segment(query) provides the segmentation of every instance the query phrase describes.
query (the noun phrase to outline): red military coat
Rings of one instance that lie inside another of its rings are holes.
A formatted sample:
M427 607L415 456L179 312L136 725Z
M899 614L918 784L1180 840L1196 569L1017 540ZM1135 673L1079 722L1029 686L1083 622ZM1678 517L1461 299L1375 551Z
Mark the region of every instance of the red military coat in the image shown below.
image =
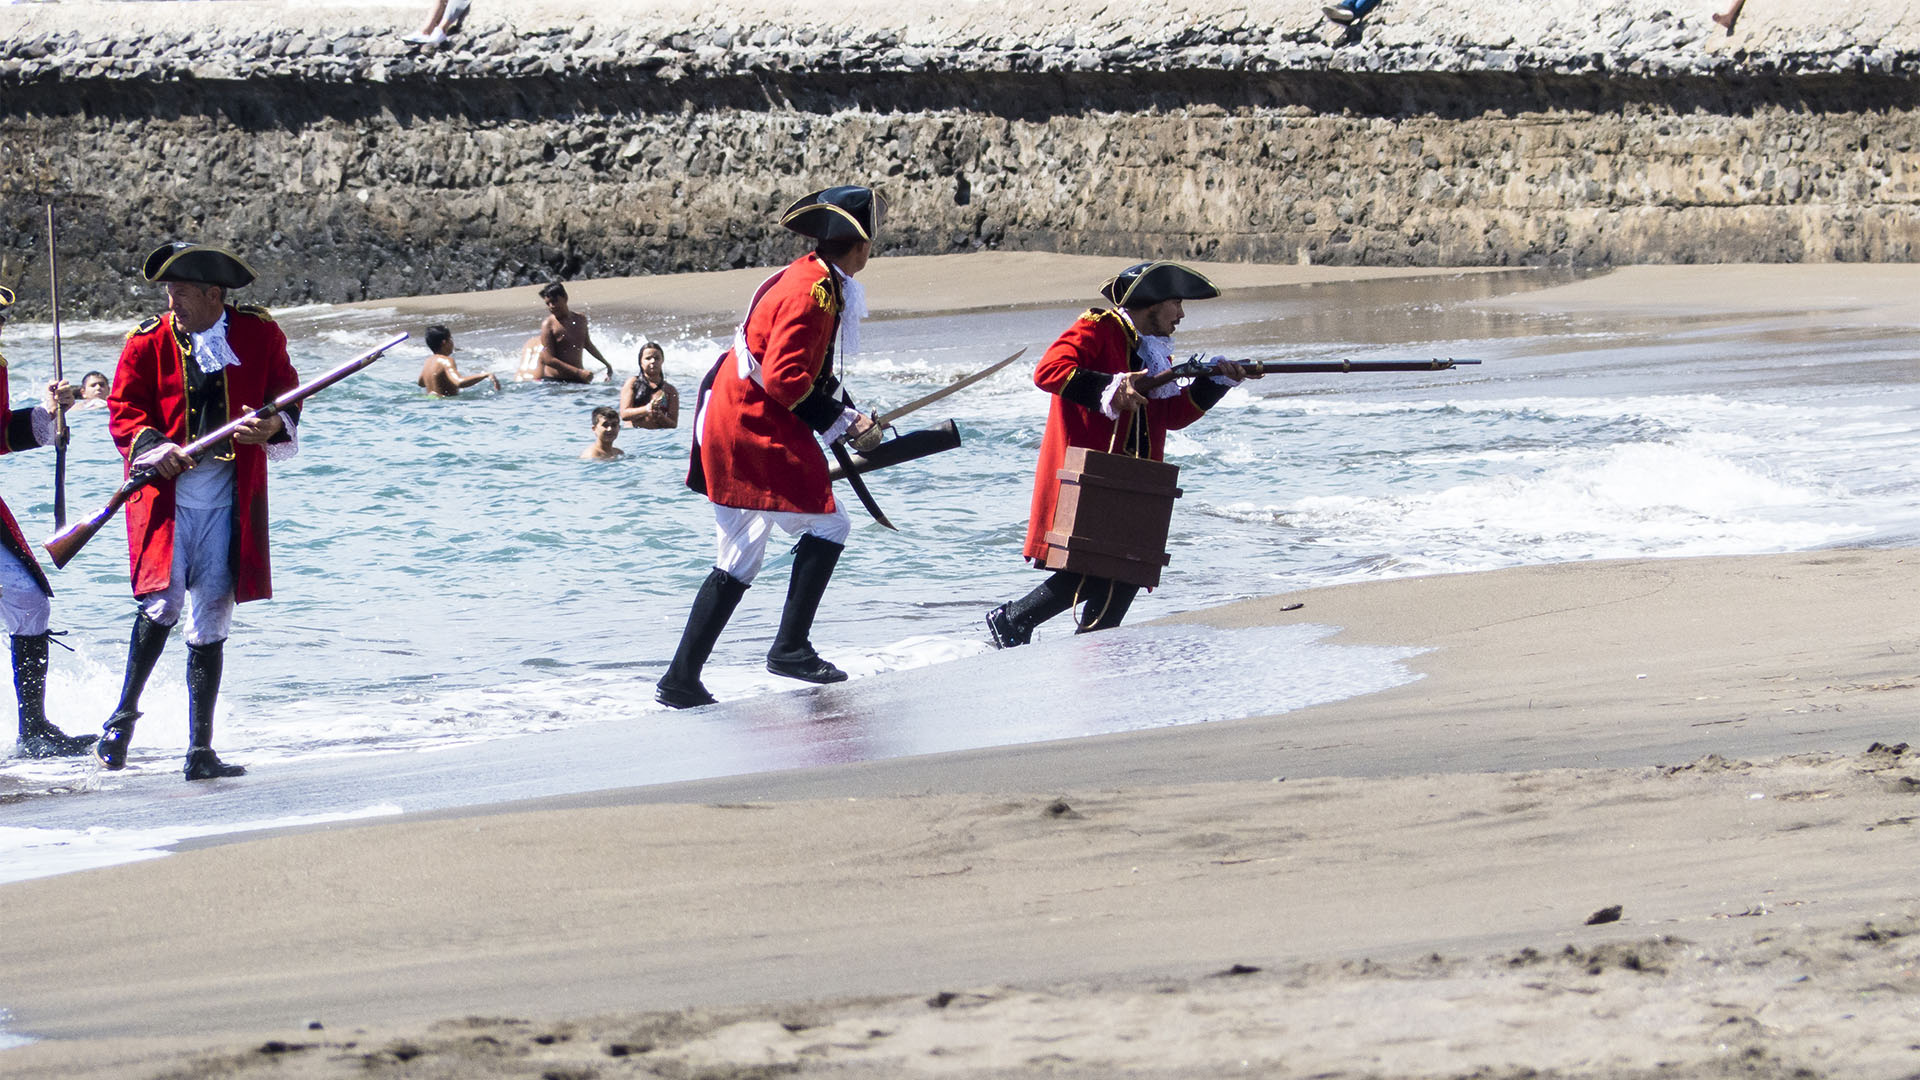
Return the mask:
M10 408L8 370L4 357L0 357L0 455L41 446L33 430L30 410L15 412ZM41 591L50 598L53 594L50 585L19 525L4 501L0 501L0 544L13 554L34 578Z
M162 439L183 446L189 443L185 362L187 335L175 332L171 313L145 322L126 338L109 398L109 429L117 447L127 457L144 432L153 431ZM227 307L227 340L241 363L223 370L228 416L232 418L298 386L298 377L287 355L285 334L261 311ZM267 464L263 446L234 443L235 489L232 549L238 603L271 597L268 539ZM143 489L125 504L133 594L140 597L167 588L173 561L175 482L166 478Z
M1034 383L1052 395L1048 420L1039 455L1023 556L1039 564L1049 550L1044 536L1052 526L1059 485L1057 475L1069 447L1142 454L1156 461L1163 458L1166 432L1188 426L1205 414L1207 406L1195 401L1191 390L1170 397L1150 399L1146 407L1132 416L1122 413L1120 421L1110 420L1096 407L1077 403L1062 392L1089 400L1111 380L1102 376L1117 376L1142 367L1134 355L1140 338L1134 328L1114 309L1092 309L1085 313L1051 345L1036 367ZM1132 431L1121 430L1131 420Z
M698 405L688 485L717 504L741 509L830 514L835 508L827 462L813 424L840 413L838 383L832 379L830 354L843 301L831 268L811 252L790 264L761 288L746 318L744 342L760 363L758 380L741 373L741 360L730 347L709 375Z

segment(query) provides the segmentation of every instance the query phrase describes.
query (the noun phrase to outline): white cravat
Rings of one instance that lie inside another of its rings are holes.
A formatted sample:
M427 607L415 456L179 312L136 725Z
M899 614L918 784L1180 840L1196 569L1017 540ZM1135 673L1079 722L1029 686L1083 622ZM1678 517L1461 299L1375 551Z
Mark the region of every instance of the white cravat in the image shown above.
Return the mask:
M1164 373L1171 368L1172 341L1170 336L1142 335L1140 349L1145 373L1151 377ZM1175 397L1183 390L1172 381L1148 391L1148 397L1158 399Z
M840 321L840 351L842 355L858 353L860 349L859 334L861 321L868 313L863 286L850 276L843 273L836 267L832 269L840 283L844 301L844 306Z
M237 366L242 362L234 353L227 339L227 314L223 311L219 320L207 330L190 334L192 353L197 364L204 373L210 374L218 372L227 366Z

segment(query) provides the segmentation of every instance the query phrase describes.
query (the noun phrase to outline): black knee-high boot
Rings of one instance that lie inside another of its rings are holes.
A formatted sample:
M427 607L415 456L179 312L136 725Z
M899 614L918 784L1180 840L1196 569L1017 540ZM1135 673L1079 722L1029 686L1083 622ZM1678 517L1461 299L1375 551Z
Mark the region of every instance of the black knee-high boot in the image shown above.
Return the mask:
M190 720L189 747L184 767L185 778L189 781L245 775L244 766L222 762L212 749L213 717L222 675L224 640L201 645L189 644L187 677Z
M749 586L716 567L710 573L697 594L675 655L668 669L656 685L656 701L673 708L691 708L716 703L701 682L701 673L721 633Z
M1076 588L1082 579L1082 574L1057 570L1026 596L995 608L985 616L991 642L998 648L1016 647L1030 643L1034 631L1039 625L1072 607Z
M814 683L832 683L846 680L846 673L819 656L810 641L810 633L818 608L844 546L807 533L796 544L789 589L778 632L767 658L767 670L771 673Z
M83 754L95 742L96 736L69 736L47 721L44 711L45 688L48 669L49 634L43 632L37 635L13 635L11 640L15 687L19 710L19 754L31 758L69 757Z
M105 724L94 753L106 769L115 770L123 768L136 721L140 715L138 704L145 685L164 648L172 628L153 621L143 611L137 614L132 633L122 692L116 709Z

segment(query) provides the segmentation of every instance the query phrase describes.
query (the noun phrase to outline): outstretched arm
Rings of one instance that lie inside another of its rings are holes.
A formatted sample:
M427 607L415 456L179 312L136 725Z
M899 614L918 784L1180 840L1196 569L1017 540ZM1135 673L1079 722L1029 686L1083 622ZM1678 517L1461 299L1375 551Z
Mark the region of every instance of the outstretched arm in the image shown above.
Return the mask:
M490 373L464 374L459 371L455 362L450 358L444 361L444 367L458 389L465 389L487 380L492 380L494 390L500 389L498 378Z
M609 382L613 382L614 376L613 366L601 353L593 342L590 334L583 324L584 349L605 366Z

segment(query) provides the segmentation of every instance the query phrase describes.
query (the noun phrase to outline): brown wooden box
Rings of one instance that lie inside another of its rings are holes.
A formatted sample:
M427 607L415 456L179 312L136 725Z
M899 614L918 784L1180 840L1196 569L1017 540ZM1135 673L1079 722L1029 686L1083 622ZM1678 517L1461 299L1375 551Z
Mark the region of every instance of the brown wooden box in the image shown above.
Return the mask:
M1060 486L1052 526L1045 536L1048 547L1044 565L1145 587L1157 586L1162 568L1169 562L1166 547L1174 501L1183 494L1176 484L1179 468L1167 463L1075 447L1068 449L1058 476Z

